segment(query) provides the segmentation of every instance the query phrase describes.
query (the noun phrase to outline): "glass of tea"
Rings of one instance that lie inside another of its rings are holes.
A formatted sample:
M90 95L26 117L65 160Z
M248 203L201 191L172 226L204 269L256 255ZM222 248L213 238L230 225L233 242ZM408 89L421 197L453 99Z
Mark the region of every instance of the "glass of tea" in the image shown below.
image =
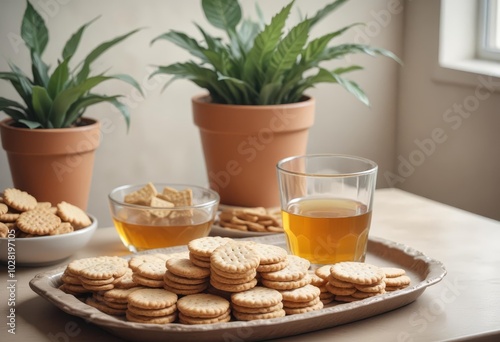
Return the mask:
M370 160L355 156L328 154L313 154L286 158L278 162L277 169L283 224L288 246L291 253L307 259L314 265L331 264L342 261L364 261L366 252L371 219L373 196L376 184L377 164Z
M191 185L154 183L127 185L116 188L110 192L108 197L112 218L116 229L124 245L132 252L151 249L185 245L194 239L207 236L211 229L217 211L220 198L216 192L207 188Z

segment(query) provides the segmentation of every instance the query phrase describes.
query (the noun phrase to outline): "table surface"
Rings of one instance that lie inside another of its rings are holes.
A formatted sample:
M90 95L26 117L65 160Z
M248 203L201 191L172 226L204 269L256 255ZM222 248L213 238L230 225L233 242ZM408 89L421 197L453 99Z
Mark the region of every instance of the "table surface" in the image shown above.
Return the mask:
M345 341L405 341L500 340L500 254L497 249L500 239L500 222L483 217L396 189L381 189L376 191L370 235L408 245L443 263L447 270L447 276L440 282L430 287L414 302L402 308L360 321L314 332L280 339L275 341L322 341L326 340ZM17 284L16 301L16 335L8 334L6 325L7 301L6 281L2 280L1 294L2 320L0 327L0 341L120 341L120 339L85 320L66 314L32 291L28 283L35 275L68 263L72 259L101 255L128 255L128 250L122 245L114 228L98 228L87 247L59 265L34 268L16 267ZM1 280L7 272L6 265L1 265Z

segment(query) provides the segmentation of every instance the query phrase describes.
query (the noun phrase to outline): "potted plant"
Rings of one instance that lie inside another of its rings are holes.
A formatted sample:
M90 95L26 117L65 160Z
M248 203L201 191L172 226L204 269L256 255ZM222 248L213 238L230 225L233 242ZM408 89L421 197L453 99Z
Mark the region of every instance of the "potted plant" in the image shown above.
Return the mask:
M0 122L0 130L3 147L7 153L14 186L30 193L40 200L55 203L64 200L85 209L89 195L94 157L94 151L100 143L100 123L96 120L82 116L89 106L104 102L110 103L118 109L125 119L128 127L130 118L128 110L124 104L119 101L119 95L102 95L92 92L93 88L102 83L113 79L126 82L142 92L138 83L129 75L107 75L103 73L96 75L91 74L92 63L103 53L116 44L126 39L138 30L132 31L101 44L94 49L75 67L71 69L70 64L84 32L95 19L81 26L68 40L64 46L61 57L53 71L41 58L49 40L48 31L43 18L27 0L27 6L22 20L21 37L30 51L32 77L28 77L17 65L9 63L11 71L0 72L0 79L10 82L21 98L21 101L0 97L0 109L10 117Z
M364 91L354 82L343 77L345 73L362 69L358 64L329 70L322 66L322 62L338 59L353 53L385 56L400 62L396 55L387 50L359 44L341 44L331 47L330 42L357 24L348 26L314 39L310 39L310 29L348 0L338 0L325 6L312 16L305 18L285 33L285 24L295 1L292 1L273 17L267 25L247 19L242 20L242 10L237 0L201 0L206 19L213 27L225 31L227 40L213 36L197 25L203 39L202 43L181 32L172 30L153 39L152 43L162 39L174 43L201 61L191 61L158 67L151 75L168 74L173 76L167 84L178 79L187 79L207 90L208 94L193 97L192 101L194 121L200 130L210 187L220 192L221 203L242 206L279 206L275 167L277 161L283 157L305 153L306 149L308 128L313 124L314 112L314 99L304 94L308 89L321 82L339 84L365 104L369 103Z

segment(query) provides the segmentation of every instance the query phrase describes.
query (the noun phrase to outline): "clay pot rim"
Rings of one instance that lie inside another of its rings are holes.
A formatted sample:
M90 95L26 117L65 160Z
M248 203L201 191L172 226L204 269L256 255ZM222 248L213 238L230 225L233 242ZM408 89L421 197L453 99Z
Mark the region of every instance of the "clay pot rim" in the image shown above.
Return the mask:
M97 119L86 117L82 117L81 120L87 124L72 127L58 128L39 128L33 129L26 127L18 127L11 125L17 121L9 117L0 121L0 126L4 127L11 130L20 131L40 132L49 133L61 133L66 132L69 130L80 130L84 131L86 130L93 129L94 126L99 124L99 120Z
M306 107L311 105L311 103L315 103L315 98L311 96L307 95L302 95L302 100L298 102L288 103L269 105L251 105L229 104L215 103L211 101L210 95L206 93L202 94L199 94L192 97L192 102L206 106L216 106L231 107L235 109L242 108L258 108L264 110L274 109L285 106L291 108L297 108Z

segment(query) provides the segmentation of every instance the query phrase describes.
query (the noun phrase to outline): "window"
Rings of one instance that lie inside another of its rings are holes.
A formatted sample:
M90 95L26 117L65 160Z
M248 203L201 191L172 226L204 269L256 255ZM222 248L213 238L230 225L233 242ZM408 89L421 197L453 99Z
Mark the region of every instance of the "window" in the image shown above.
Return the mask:
M498 0L482 0L480 5L478 22L479 26L478 33L477 57L481 59L487 59L500 61L500 4Z
M432 77L437 81L448 82L467 85L476 85L478 75L492 76L500 81L500 0L481 0L477 1L465 0L441 0L440 17L438 62ZM489 56L483 55L484 51Z

